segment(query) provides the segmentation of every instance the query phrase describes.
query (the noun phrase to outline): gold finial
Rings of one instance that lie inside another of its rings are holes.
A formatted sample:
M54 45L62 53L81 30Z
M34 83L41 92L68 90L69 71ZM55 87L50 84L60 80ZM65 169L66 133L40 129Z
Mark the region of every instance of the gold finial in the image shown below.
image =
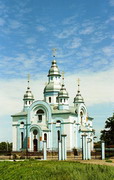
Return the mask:
M55 57L56 55L56 50L58 49L54 48L52 50L52 56Z
M78 78L77 82L78 80L78 92L80 92L80 88L79 90L80 86L80 79Z

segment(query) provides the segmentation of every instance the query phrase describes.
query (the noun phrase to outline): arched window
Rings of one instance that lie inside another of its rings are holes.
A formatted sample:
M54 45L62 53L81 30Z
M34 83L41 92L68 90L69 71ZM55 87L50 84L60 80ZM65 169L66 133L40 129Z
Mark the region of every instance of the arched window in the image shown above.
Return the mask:
M58 130L57 133L58 141L60 141L60 130Z
M61 122L62 121L58 120L56 122L56 127L61 126Z
M42 121L42 116L44 115L44 111L41 109L39 109L36 113L38 116L38 121Z
M44 114L44 111L41 109L40 108L37 112L37 114Z
M47 134L45 132L44 136L44 140L47 141Z
M24 128L24 122L21 122L20 124L20 128Z
M51 97L49 97L49 103L51 103Z
M81 120L81 125L83 121L83 112L81 110L80 114Z

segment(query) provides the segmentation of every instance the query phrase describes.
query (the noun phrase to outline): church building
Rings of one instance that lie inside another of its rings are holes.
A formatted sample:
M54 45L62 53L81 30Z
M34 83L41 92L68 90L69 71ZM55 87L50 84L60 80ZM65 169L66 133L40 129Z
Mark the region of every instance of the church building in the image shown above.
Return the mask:
M76 96L74 97L73 106L69 106L69 95L65 87L64 80L64 76L61 80L61 76L55 57L48 72L48 82L44 88L44 96L43 100L35 100L30 88L28 79L28 86L23 98L23 110L16 114L12 115L13 142L13 151L22 151L26 149L31 152L38 151L38 152L42 151L43 147L43 141L47 141L47 150L51 152L52 151L58 151L58 142L61 141L61 135L66 135L66 148L70 153L74 149L81 151L82 147L82 136L85 135L86 137L86 141L90 143L91 151L93 148L93 141L94 131L92 125L93 118L89 117L86 106L80 92L80 86L78 82L78 87ZM71 91L75 91L74 89Z

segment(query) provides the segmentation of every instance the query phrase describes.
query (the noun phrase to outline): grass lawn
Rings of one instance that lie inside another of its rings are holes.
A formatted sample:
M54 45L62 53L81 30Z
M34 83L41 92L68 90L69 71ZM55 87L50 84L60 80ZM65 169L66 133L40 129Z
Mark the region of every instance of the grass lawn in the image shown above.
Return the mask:
M32 160L30 161L10 162L5 162L7 161L1 162L0 163L0 180L21 180L19 179L26 180L56 180L54 179L63 180L114 180L114 167L106 166L102 165L82 164L77 162L59 161L42 161Z

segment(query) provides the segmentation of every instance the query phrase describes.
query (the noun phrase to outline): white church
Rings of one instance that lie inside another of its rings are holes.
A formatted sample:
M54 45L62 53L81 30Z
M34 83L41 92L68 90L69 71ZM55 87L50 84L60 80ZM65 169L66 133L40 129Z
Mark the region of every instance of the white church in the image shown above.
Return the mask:
M38 152L42 151L43 147L43 141L47 141L47 150L51 152L52 151L58 151L58 142L61 141L61 135L66 135L66 148L70 153L73 149L82 150L82 136L85 135L87 142L89 138L90 145L91 151L93 148L93 141L94 131L92 125L93 118L89 117L86 106L80 92L79 84L78 82L78 87L76 96L74 97L73 106L69 106L69 95L65 87L64 78L61 81L61 76L56 60L53 60L50 68L48 74L48 82L44 88L44 100L34 100L34 97L30 89L29 84L29 79L28 82L28 86L25 94L23 100L24 103L22 111L16 114L12 115L13 142L13 151L17 152L22 151L26 149L31 152Z

